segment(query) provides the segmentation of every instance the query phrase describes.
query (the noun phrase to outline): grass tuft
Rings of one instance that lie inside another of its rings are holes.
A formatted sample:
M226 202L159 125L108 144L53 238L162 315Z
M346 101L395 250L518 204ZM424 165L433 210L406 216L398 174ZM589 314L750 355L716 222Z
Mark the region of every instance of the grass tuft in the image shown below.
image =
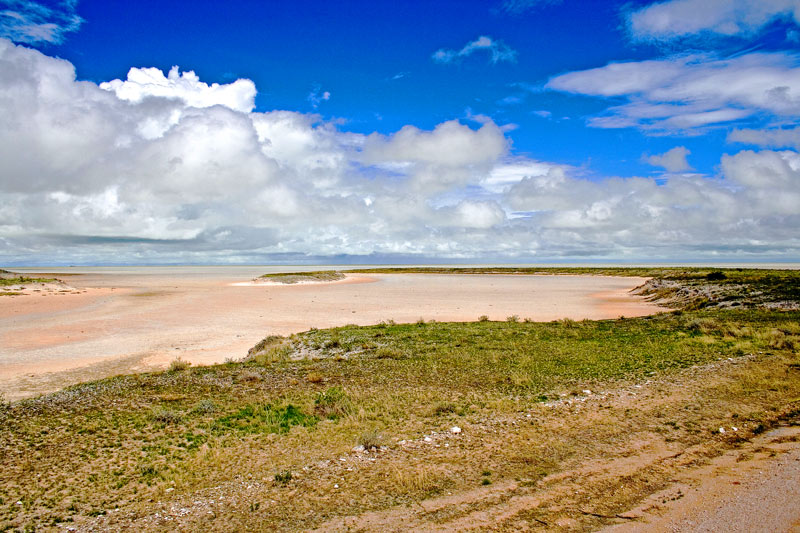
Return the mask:
M191 363L179 357L170 362L169 369L170 372L178 372L186 370L191 367Z

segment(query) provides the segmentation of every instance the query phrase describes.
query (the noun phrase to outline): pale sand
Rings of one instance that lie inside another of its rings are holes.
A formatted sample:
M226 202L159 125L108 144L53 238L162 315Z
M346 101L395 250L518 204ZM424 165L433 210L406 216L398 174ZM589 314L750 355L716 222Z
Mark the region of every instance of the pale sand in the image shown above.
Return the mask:
M758 437L696 469L691 469L679 474L669 487L652 495L636 508L621 514L637 518L633 521L605 528L603 533L712 533L716 532L737 533L763 532L786 533L800 533L800 427L782 427Z
M419 319L442 321L475 321L483 314L496 321L512 315L544 322L560 318L597 319L647 315L664 310L627 292L644 282L644 278L581 276L398 274L378 275L350 275L343 281L315 284L236 286L247 280L230 272L199 276L159 271L150 275L118 273L69 276L68 284L84 292L3 297L0 309L0 389L7 399L16 399L54 390L73 383L124 373L165 367L178 356L195 364L211 364L244 357L249 349L268 334L284 335L307 330L352 324L367 325L390 319L400 322L413 322Z

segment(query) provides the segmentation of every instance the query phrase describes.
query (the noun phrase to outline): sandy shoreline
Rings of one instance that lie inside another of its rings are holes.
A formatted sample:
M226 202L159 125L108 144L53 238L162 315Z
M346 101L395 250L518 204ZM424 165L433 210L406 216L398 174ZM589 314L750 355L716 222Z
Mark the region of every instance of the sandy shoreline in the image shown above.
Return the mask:
M78 290L56 295L35 294L5 297L0 312L0 391L11 400L48 392L76 382L102 378L114 374L162 368L178 356L195 364L213 364L243 357L256 342L270 334L285 335L306 330L354 324L367 325L390 319L400 322L413 322L419 319L443 321L473 321L484 315L495 321L514 315L542 322L561 318L598 319L651 314L663 310L627 292L644 282L643 278L583 276L394 274L348 275L347 279L334 282L284 285L267 283L252 284L238 275L221 271L212 275L195 275L160 273L149 275L121 273L72 275L67 283Z

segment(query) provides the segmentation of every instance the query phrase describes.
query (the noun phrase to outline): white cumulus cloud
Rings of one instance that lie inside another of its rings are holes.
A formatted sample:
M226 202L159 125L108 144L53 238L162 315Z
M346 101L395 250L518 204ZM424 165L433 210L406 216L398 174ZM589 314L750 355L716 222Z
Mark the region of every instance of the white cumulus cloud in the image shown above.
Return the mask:
M650 155L643 155L642 160L650 165L662 167L669 172L680 172L692 169L687 160L687 156L691 153L686 147L681 146L677 146L662 154Z
M800 253L800 199L800 157L795 151L744 151L722 158L720 176L683 175L658 178L584 178L581 169L513 155L506 130L484 116L478 125L449 120L427 130L408 125L392 133L364 135L340 130L336 122L289 110L252 112L249 100L207 90L215 85L179 76L163 76L170 90L133 92L141 97L123 97L94 83L77 80L72 64L0 39L0 260L1 264L129 262L292 262L348 260L387 261L403 258L447 260L516 260L576 258L790 258Z
M216 105L221 105L237 111L246 112L252 111L255 106L256 87L254 83L247 79L240 79L228 84L208 84L200 81L198 76L192 71L180 73L179 67L173 65L166 77L159 68L131 68L125 81L117 79L99 84L100 88L114 92L119 99L137 103L148 97L156 97L180 99L191 107L204 108Z

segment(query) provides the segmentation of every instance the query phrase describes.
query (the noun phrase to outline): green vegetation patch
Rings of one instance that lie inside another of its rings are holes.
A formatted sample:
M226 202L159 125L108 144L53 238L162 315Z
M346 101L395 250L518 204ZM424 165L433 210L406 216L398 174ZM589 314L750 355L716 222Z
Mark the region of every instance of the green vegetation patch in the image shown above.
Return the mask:
M4 273L0 278L0 287L9 286L20 285L34 283L53 283L59 281L53 278L33 278L20 275L14 275L8 278Z
M304 282L326 282L342 280L347 276L339 271L314 271L312 272L282 273L274 273L261 275L258 279L279 283L288 284L292 284Z
M213 429L218 432L228 431L232 430L249 434L262 433L286 433L294 426L312 427L319 421L316 416L307 414L297 407L291 404L282 407L278 407L268 404L251 404L245 406L233 413L214 420Z

